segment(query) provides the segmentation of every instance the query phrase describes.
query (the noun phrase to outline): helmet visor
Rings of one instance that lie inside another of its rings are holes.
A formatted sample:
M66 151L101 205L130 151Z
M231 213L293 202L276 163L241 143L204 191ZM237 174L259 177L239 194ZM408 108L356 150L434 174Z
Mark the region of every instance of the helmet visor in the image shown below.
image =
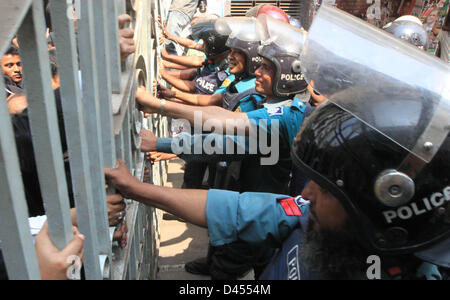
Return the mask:
M320 93L336 104L424 161L429 162L447 137L450 126L450 67L442 61L374 26L337 9L322 5L310 29L301 58L303 73L308 82Z
M299 57L303 49L304 44L306 37L306 31L303 30L264 14L258 16L258 20L264 28L265 32L265 40L264 44L268 45L275 44L279 49L283 49L285 53L291 54L291 55ZM276 56L276 53L269 53L265 54L269 56Z
M212 33L216 33L215 28L215 24L217 21L217 19L205 18L194 23L191 28L192 28L192 36L196 39L200 39L202 38L204 34L214 32Z
M230 39L236 39L240 40L244 42L257 42L262 41L266 39L265 32L262 26L257 20L256 18L242 17L226 17L218 20L215 25L216 31L220 34L226 36L228 35Z

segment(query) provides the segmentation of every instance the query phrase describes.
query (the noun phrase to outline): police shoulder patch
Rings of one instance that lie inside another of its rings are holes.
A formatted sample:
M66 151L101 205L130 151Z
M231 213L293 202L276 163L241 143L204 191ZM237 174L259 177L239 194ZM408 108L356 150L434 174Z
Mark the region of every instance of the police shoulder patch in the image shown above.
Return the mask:
M279 115L283 115L284 110L283 106L276 106L274 107L268 107L267 110L268 115L271 116Z
M302 210L303 206L305 206L309 205L309 201L304 200L301 196L296 196L298 197L286 198L280 198L276 200L279 202L287 216L301 216L302 214Z

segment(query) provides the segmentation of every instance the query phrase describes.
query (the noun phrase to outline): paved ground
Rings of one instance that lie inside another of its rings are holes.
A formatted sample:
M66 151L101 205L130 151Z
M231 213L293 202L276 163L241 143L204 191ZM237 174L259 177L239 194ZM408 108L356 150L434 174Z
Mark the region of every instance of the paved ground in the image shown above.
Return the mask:
M159 271L157 279L162 280L210 280L210 276L202 276L190 274L184 270L185 263L201 257L205 257L207 253L208 243L208 235L206 229L184 222L167 213L163 213L163 219L160 227L161 231L159 266ZM172 187L181 187L183 179L182 160L173 160L169 163L167 183L164 185ZM242 279L253 279L253 274L252 272Z
M207 230L187 223L177 219L173 216L167 213L163 213L163 219L160 227L161 231L159 266L158 280L209 280L210 278L206 276L199 276L188 273L184 270L184 264L197 258L206 256L208 244L208 239ZM177 187L181 187L183 180L182 160L172 160L169 164L167 181L166 186Z

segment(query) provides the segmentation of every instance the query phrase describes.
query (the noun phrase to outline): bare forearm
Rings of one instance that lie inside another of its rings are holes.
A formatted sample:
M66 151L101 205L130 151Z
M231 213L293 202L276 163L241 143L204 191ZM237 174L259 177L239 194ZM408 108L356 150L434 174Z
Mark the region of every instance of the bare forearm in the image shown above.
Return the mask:
M179 37L175 36L169 36L168 39L169 39L176 42L182 46L185 47L192 49L203 51L203 47L202 44L196 42L190 39L186 38Z
M208 191L204 190L198 190L178 189L162 187L144 183L141 183L133 187L133 198L138 201L144 204L156 207L172 214L198 226L207 227L206 214L206 203Z
M186 92L191 92L195 91L195 84L193 81L185 80L180 79L170 75L166 73L162 73L162 75L163 79L167 81L170 84L178 89L179 89Z
M176 91L175 93L175 97L189 104L203 106L209 106L220 105L222 99L222 95L207 95L197 94L187 93L180 91Z
M171 55L164 51L162 52L164 60L168 60L175 63L191 67L201 67L203 63L204 59L200 57L183 56Z
M185 65L177 64L176 63L164 60L163 61L163 66L166 68L171 68L173 69L184 70L189 68L191 68Z
M223 108L215 106L195 106L180 104L179 103L167 102L164 110L167 115L173 118L184 119L188 120L193 126L197 122L202 122L202 126L208 121L212 122L214 120L215 124L225 129L227 125L231 125L240 120L248 119L246 114L237 113L229 111Z
M166 101L163 108L161 101L148 93L143 88L137 92L137 99L146 113L162 113L172 118L185 119L194 125L201 124L203 126L208 122L209 126L213 126L216 133L233 134L236 129L244 129L246 134L248 131L250 122L246 113L232 112L217 106L195 106Z

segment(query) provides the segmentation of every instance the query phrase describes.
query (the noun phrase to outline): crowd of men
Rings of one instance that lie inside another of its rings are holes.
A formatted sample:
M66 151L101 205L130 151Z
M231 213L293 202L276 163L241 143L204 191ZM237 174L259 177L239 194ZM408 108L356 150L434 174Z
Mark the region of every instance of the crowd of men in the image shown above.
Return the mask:
M135 200L164 210L194 224L208 228L210 243L207 256L186 264L187 272L212 276L214 280L237 280L253 269L256 279L447 279L450 265L450 179L447 173L450 167L449 124L435 124L449 121L448 77L449 67L431 57L419 48L427 44L423 29L413 17L402 17L380 30L336 9L323 6L308 33L299 22L277 7L269 5L258 6L248 12L246 17L219 17L214 15L193 18L202 1L173 1L166 23L158 22L165 38L160 41L164 46L159 63L162 79L158 84L157 98L140 86L135 96L143 111L170 117L172 124L182 124L169 139L157 137L149 130L143 130L141 151L147 153L152 161L180 158L186 161L183 189L167 188L139 182L119 159L116 169L105 169L105 174L120 194L108 196L110 225L118 224L125 208L123 198ZM20 59L16 44L1 58L10 110L15 130L30 216L40 216L46 214L40 196L28 123ZM43 278L62 278L64 269L50 258L76 253L81 255L84 237L75 230L76 237L66 250L59 252L52 247L45 225L35 242ZM365 61L355 53L372 48L399 59L393 64L372 57ZM134 52L130 28L121 32L122 58ZM435 82L418 84L422 65L428 62ZM375 257L381 261L380 269L370 274L368 260ZM59 94L56 62L51 59L55 94ZM125 247L126 225L116 235ZM426 151L418 150L428 139L433 141ZM329 36L325 24L334 28L334 39ZM415 63L414 72L408 72L409 63ZM64 144L64 127L60 121L61 136ZM70 183L70 169L66 165L66 173ZM119 24L130 19L120 16ZM388 91L373 91L380 86ZM346 39L358 41L351 46ZM436 128L430 135L428 127ZM51 252L60 256L45 255Z

